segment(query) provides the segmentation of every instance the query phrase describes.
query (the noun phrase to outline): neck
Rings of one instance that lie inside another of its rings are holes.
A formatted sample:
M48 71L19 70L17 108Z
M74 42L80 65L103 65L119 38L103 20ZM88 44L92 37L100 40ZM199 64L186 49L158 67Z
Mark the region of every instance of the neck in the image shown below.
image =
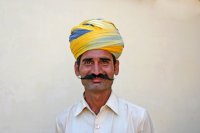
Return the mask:
M84 95L85 99L92 111L96 114L98 114L102 106L104 106L106 103L111 94L111 91L113 90L109 89L101 92L96 93L89 91L85 90Z

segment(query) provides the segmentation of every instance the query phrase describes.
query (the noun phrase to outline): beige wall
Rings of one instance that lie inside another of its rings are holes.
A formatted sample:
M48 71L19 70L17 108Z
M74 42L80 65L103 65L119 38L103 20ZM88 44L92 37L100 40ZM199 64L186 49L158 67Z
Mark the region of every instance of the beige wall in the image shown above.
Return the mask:
M113 89L120 96L134 103L147 108L153 120L156 133L199 133L200 129L199 125L200 121L200 57L200 2L196 0L91 0L14 0L0 0L0 108L0 133L53 133L54 123L56 115L69 105L80 99L83 90L79 80L75 76L73 70L74 59L69 49L68 38L70 28L85 19L92 18L103 18L114 22L120 31L124 39L125 44L125 48L120 60L121 62L120 73L115 82Z

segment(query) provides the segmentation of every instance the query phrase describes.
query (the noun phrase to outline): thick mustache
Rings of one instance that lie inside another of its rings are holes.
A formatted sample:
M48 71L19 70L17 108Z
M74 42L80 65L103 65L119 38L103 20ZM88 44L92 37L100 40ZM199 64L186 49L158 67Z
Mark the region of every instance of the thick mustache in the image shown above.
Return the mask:
M97 74L99 75L93 74L89 74L91 75L87 75L84 77L79 78L82 79L86 79L90 80L96 78L100 78L109 80L113 80L115 79L109 78L107 74Z

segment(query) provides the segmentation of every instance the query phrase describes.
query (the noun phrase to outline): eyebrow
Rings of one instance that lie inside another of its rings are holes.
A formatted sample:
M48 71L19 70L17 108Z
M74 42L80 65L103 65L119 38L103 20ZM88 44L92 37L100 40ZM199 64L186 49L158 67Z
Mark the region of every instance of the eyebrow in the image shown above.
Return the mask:
M92 58L84 58L82 61L82 62L91 61L92 61Z
M99 59L102 61L111 61L111 59L106 57L103 57ZM94 59L92 58L84 58L82 61L82 62L91 61Z
M100 60L105 61L111 61L111 59L110 58L102 57L104 58L100 58Z

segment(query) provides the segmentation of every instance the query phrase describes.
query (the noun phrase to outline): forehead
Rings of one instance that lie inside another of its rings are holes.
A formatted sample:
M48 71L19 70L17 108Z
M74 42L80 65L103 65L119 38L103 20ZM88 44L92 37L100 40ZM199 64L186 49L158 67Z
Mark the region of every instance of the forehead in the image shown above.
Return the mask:
M82 55L81 59L90 58L94 58L92 59L98 58L96 59L101 58L107 58L112 59L112 54L109 52L105 50L91 50L87 51L83 54Z

